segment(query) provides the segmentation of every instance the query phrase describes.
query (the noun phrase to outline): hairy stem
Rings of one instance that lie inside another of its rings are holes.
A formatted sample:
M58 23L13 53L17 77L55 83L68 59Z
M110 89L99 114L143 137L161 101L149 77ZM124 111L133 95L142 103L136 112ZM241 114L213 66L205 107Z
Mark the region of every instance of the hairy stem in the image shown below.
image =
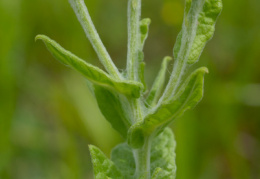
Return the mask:
M142 148L133 150L134 154L135 161L136 165L135 178L138 179L150 179L150 157L151 143L152 137L147 137L145 140L145 142Z
M159 106L162 101L173 98L180 83L183 74L187 66L187 62L192 45L196 35L196 32L198 24L198 16L204 3L204 0L200 0L202 1L196 1L198 2L192 4L192 8L190 8L190 12L184 17L184 19L182 27L182 42L180 50L177 57L176 62L174 65L173 71L170 78L165 91L158 104Z
M81 24L85 32L87 37L90 41L100 60L103 65L108 72L110 74L114 77L120 80L121 76L121 75L116 67L102 42L98 34L92 21L87 8L84 2L84 0L69 0L70 3L77 16L77 17Z
M141 11L141 0L129 0L128 3L128 45L127 64L127 75L130 80L138 80L138 50L140 46L141 41L140 34L140 28L139 30Z

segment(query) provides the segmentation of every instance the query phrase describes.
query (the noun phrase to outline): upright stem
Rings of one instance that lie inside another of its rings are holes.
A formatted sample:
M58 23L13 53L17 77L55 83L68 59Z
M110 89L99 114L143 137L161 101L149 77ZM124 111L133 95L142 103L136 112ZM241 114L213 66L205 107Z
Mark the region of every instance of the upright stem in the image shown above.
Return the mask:
M151 142L151 138L153 137L147 137L144 144L142 148L133 150L134 154L135 161L136 165L135 178L138 179L150 179L150 158Z
M114 77L118 79L120 79L121 75L116 67L113 62L111 58L101 40L98 34L92 21L87 8L84 2L84 0L69 0L69 1L79 20L86 34L88 39L89 39L101 62L104 66L108 72L110 74Z
M140 25L141 7L141 0L129 0L128 3L128 45L127 64L127 71L128 79L133 80L138 80L138 49L140 45L141 41L139 26Z
M175 93L177 88L178 87L182 76L186 67L186 63L185 56L187 52L187 48L183 48L183 49L180 53L180 54L177 59L175 64L174 65L172 74L168 83L166 87L166 89L158 104L159 105L162 99L163 100L171 99Z
M138 81L138 72L139 66L138 68L139 63L138 58L139 49L141 42L140 27L141 5L141 0L129 0L128 3L128 42L127 65L127 75L128 79ZM144 144L142 148L133 150L135 159L136 167L135 178L138 179L150 179L150 137L147 137ZM134 100L130 100L130 105L131 104L134 115L134 121L132 122L136 123L139 122L143 120L143 114L140 99L132 99Z
M182 36L181 45L176 62L174 65L173 71L164 93L160 99L158 105L159 106L162 101L167 100L173 98L180 83L180 81L185 70L187 66L187 61L189 57L190 53L190 51L192 48L193 42L195 38L197 31L198 22L198 18L200 10L203 6L205 0L200 0L202 1L195 1L190 9L189 13L185 15L182 27Z

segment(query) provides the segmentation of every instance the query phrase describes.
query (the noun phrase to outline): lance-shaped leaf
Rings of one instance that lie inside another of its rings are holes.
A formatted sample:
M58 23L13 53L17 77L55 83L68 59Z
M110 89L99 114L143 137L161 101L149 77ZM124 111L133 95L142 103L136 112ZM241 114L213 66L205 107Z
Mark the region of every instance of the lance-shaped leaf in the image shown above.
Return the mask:
M140 96L140 92L142 88L143 85L140 83L132 81L121 80L117 80L113 78L106 73L102 70L88 63L66 50L62 47L56 42L48 37L43 35L38 35L35 40L40 39L45 43L47 48L52 54L55 58L64 64L71 67L79 72L84 75L87 79L95 84L118 92L123 94L137 98Z
M222 0L186 0L186 4L184 18L184 22L182 31L178 35L174 49L174 56L176 60L180 51L181 47L188 43L185 41L192 39L189 43L190 48L187 55L187 64L192 64L196 62L199 58L206 44L212 37L214 33L215 29L215 25L217 18L221 12L222 8ZM187 35L190 38L186 38ZM190 27L190 31L188 30Z
M176 174L176 169L177 169L175 161L176 154L175 153L176 144L172 130L169 128L165 128L163 132L156 137L155 138L152 142L151 158L151 162L150 166L151 166L152 179L174 179Z
M149 24L150 26L151 20L149 18L145 18L140 21L140 46L138 52L138 77L139 81L143 84L144 88L143 90L145 91L146 89L146 84L144 79L144 75L145 63L143 62L144 60L144 54L143 52L144 44L148 36L149 28Z
M114 163L106 157L104 153L97 148L97 147L90 145L89 148L91 154L92 162L93 163L95 179L108 179L112 178L113 179L123 179L121 172L117 169Z
M146 105L149 107L150 106L155 106L161 94L162 90L164 86L166 73L167 71L167 67L170 60L172 60L172 58L170 57L165 57L162 63L161 68L153 84L149 94L146 101Z
M131 123L129 115L129 111L131 111L131 110L126 99L124 99L124 96L122 96L102 87L95 85L94 86L94 91L98 105L100 110L104 116L110 123L115 130L116 130L125 138L127 137L127 133L129 126L130 128Z
M143 145L144 137L150 134L156 130L156 129L160 131L174 119L180 116L187 110L196 106L197 103L201 100L203 96L204 74L208 72L208 70L205 66L194 71L183 84L180 88L178 92L173 98L163 102L163 103L147 115L146 115L144 119L141 123L137 123L130 128L128 132L128 142L132 147L137 148L141 147ZM140 136L137 139L136 136Z
M146 85L144 75L145 66L145 62L140 62L139 67L138 76L139 74L139 80L142 84L144 88L143 87L143 91L146 91L147 86Z
M173 133L170 128L166 128L162 133L153 138L151 143L150 164L150 171L153 179L173 179L175 175L176 171L175 156L175 150L176 144ZM129 145L125 143L117 145L112 151L111 158L112 162L113 161L124 177L126 179L135 179L134 175L135 173L135 162L133 152Z

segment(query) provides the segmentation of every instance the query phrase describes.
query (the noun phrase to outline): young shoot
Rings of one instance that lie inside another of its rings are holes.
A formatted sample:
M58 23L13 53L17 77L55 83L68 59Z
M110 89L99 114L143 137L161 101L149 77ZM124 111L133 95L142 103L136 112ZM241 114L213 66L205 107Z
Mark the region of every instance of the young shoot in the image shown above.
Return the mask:
M176 144L172 130L167 127L173 120L179 117L187 110L195 107L197 103L203 98L204 74L208 73L208 69L204 67L199 68L183 79L184 74L191 65L197 62L206 44L212 37L214 33L216 20L222 9L222 4L221 0L186 0L183 22L181 31L178 36L173 50L174 66L169 81L165 79L168 64L172 57L165 57L162 63L161 68L148 94L146 94L146 85L144 79L144 57L143 48L148 35L151 20L148 18L141 19L141 0L128 0L128 40L126 73L121 74L113 62L108 52L102 42L92 21L87 8L83 0L68 0L72 7L88 38L97 54L99 59L106 71L90 64L65 49L56 42L45 35L39 35L35 38L42 40L45 44L47 48L57 60L81 73L87 80L91 82L91 86L101 112L114 129L125 139L124 143L118 145L112 150L111 159L107 158L97 147L90 145L89 147L94 167L94 175L96 179L174 179L176 175L175 152L175 148Z

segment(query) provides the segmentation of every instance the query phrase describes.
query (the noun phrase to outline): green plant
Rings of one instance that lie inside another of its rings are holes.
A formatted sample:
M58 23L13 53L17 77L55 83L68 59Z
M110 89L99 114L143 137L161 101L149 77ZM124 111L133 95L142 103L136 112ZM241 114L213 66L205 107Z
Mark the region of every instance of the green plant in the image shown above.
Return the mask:
M53 40L43 35L39 35L35 38L40 39L44 41L47 47L54 57L64 64L73 68L81 73L91 82L90 87L94 93L100 109L105 118L111 123L112 127L120 133L126 142L115 147L112 152L111 159L109 159L96 147L90 145L90 150L94 167L95 178L99 179L112 178L125 178L160 179L175 178L176 173L175 156L175 141L172 131L167 127L172 121L180 116L187 110L194 107L201 99L203 95L204 74L208 72L207 68L203 67L196 70L185 80L182 82L183 75L186 69L197 61L207 41L211 39L214 32L216 20L222 9L222 5L221 0L186 0L186 4L182 29L178 36L174 49L174 55L175 61L173 70L165 90L164 87L167 66L172 57L167 57L163 60L161 68L148 95L146 95L146 86L144 80L144 57L143 50L144 44L148 34L150 19L146 19L140 20L141 12L141 0L129 0L128 5L128 44L127 65L126 72L120 73L112 61L106 49L102 43L89 15L87 8L84 3L84 0L69 0L86 34L97 54L101 62L108 73L86 62L63 48Z

